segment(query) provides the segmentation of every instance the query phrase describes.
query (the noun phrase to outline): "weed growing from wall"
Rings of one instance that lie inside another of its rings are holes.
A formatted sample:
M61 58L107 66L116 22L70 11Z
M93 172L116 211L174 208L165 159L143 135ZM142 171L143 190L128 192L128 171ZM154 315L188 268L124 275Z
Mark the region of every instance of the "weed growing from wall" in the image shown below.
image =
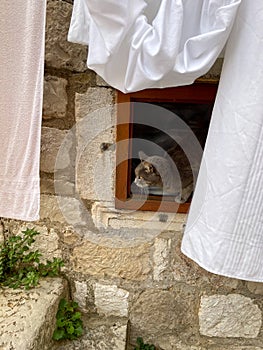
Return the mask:
M144 343L143 338L139 337L138 336L136 343L137 344L135 348L133 349L136 350L156 350L156 347L154 345L146 344Z
M73 340L79 338L83 333L83 323L81 319L81 314L78 310L78 303L74 301L66 301L65 299L61 299L56 316L56 328L53 334L53 340L61 340L66 339Z
M40 233L34 229L27 228L26 230L22 231L22 235L12 236L6 239L3 244L0 245L0 286L7 286L14 289L22 287L29 289L36 286L38 284L40 277L53 277L59 275L60 269L63 265L63 261L59 258L55 258L51 261L48 261L44 264L39 261L42 255L38 250L32 250L31 247L35 240L35 236L39 235Z

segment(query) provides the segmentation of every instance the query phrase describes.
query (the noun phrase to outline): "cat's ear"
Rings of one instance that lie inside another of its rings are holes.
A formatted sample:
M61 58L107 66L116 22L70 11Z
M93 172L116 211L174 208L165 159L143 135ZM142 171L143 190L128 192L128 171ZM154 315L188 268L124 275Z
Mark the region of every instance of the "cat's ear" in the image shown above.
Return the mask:
M148 157L143 151L139 151L138 153L139 155L139 159L142 161L147 159Z

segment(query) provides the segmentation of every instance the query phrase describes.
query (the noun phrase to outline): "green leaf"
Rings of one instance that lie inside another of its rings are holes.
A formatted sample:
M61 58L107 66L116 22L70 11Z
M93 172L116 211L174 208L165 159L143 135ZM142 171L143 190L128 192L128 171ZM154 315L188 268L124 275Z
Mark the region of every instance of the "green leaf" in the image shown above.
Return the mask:
M144 343L143 342L143 338L139 337L137 339L137 344L139 345L143 345Z
M72 334L74 333L75 329L71 321L67 326L66 328L67 332L67 333Z
M65 338L65 331L62 329L56 329L53 334L53 337L51 337L55 340L60 340Z
M66 324L66 323L65 319L61 318L57 319L56 323L57 327L61 328L65 326Z
M83 333L83 327L79 325L76 329L75 327L75 335L78 337L82 335Z
M71 315L74 311L74 308L70 305L72 304L67 304L65 307L66 312L69 312Z
M65 298L62 298L60 301L59 305L59 309L61 310L65 308L67 304L67 302Z
M58 319L62 318L61 319L65 317L64 309L63 311L60 307L60 305L56 315L57 320Z
M81 319L81 313L79 312L75 312L72 317L72 320L76 320Z
M79 307L78 303L74 301L72 303L72 307L75 309Z
M22 237L20 236L12 236L10 237L9 238L8 244L9 243L14 243L20 241L22 241Z

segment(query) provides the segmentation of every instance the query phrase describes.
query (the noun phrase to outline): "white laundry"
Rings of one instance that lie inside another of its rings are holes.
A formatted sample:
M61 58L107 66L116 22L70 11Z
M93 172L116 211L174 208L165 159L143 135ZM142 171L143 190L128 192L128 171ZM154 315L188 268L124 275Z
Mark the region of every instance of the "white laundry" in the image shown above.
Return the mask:
M263 25L263 5L262 0L243 0L226 49L225 59L210 128L200 172L197 183L182 244L182 252L190 257L207 270L215 273L246 280L263 282Z
M42 107L44 64L44 41L46 0L31 1L19 0L14 1L6 0L0 0L0 40L1 44L0 53L0 146L1 153L0 162L0 217L4 217L31 221L39 218L39 168L40 146L41 117Z
M177 86L189 84L209 70L222 50L230 33L241 0L157 0L153 1L137 0L75 0L73 8L71 23L67 39L72 42L89 45L87 65L101 76L112 86L124 92L138 91L147 88Z

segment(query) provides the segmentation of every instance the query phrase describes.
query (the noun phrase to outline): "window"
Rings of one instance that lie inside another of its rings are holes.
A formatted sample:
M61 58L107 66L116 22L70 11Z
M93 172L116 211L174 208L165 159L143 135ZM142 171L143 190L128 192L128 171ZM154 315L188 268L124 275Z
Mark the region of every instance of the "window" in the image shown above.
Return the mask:
M185 200L181 200L178 208L178 199L176 194L165 190L165 184L160 192L160 185L149 185L146 192L142 188L135 184L135 173L139 169L138 165L142 162L139 158L143 153L155 160L159 157L171 157L176 154L178 159L184 160L176 164L178 171L176 175L176 169L173 177L180 176L181 184L186 183L194 175L189 175L189 157L183 146L184 140L189 139L188 133L189 129L199 146L204 147L218 84L198 82L188 86L162 89L151 89L129 94L118 93L117 128L117 146L116 155L117 159L116 178L116 208L122 209L158 211L162 202L162 211L187 213L191 200L190 189ZM184 163L184 169L188 169L186 172L179 168ZM181 178L185 176L187 179Z

